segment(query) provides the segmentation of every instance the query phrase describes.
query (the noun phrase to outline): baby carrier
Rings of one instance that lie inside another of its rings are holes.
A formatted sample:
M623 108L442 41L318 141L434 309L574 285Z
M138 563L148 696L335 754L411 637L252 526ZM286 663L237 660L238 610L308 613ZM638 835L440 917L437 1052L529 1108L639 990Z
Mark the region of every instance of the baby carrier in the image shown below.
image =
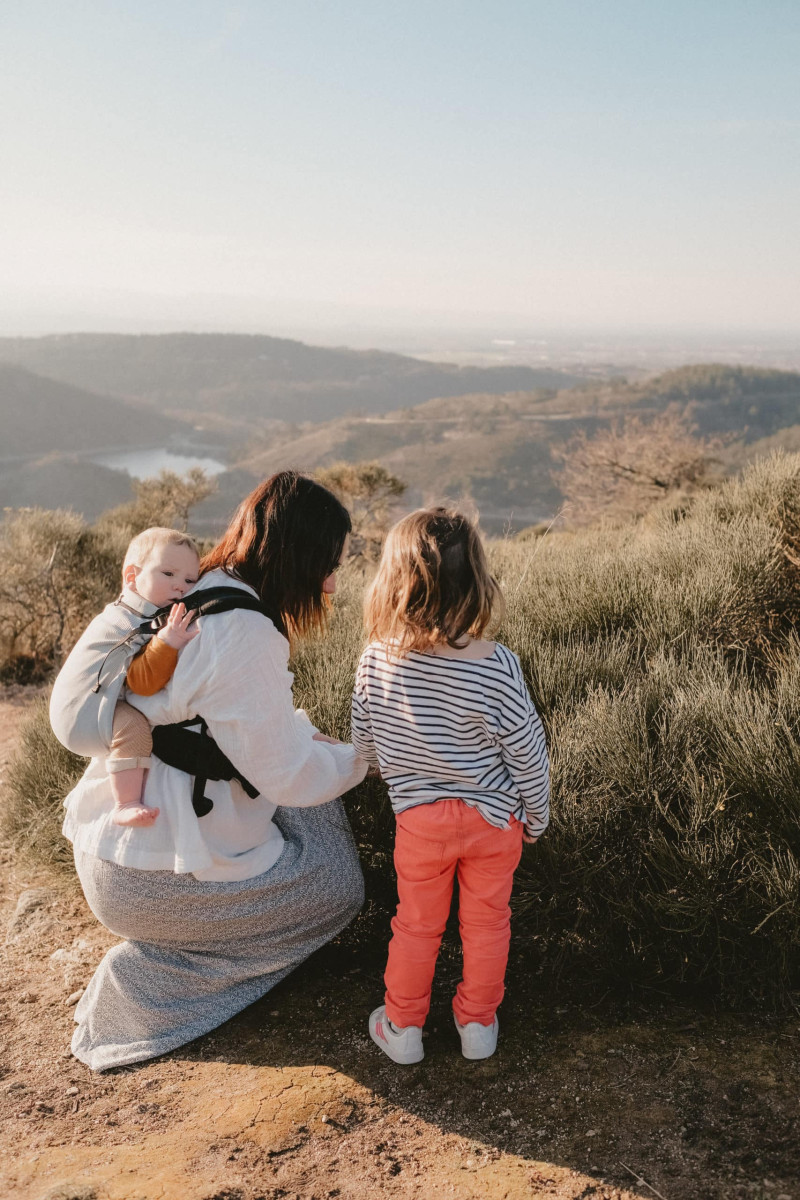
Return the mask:
M173 604L158 607L127 591L93 620L70 653L56 679L50 701L50 723L57 738L70 752L86 757L105 758L110 748L115 707L121 696L129 664L137 652L166 624ZM205 720L199 715L184 722L153 727L153 753L167 764L194 776L192 804L198 816L206 815L214 805L203 793L207 780L237 780L252 799L259 794L223 753L209 733ZM224 586L197 590L181 600L195 614L191 620L240 608L267 613L258 598L240 588Z

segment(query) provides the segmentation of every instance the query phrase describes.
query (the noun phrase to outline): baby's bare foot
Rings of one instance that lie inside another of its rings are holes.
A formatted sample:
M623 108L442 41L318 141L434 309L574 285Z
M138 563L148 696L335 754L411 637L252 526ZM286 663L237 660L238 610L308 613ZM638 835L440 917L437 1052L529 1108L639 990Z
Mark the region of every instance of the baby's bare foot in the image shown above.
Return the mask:
M159 814L159 808L150 808L143 805L132 805L116 808L112 819L114 824L127 827L132 827L148 826L153 824Z

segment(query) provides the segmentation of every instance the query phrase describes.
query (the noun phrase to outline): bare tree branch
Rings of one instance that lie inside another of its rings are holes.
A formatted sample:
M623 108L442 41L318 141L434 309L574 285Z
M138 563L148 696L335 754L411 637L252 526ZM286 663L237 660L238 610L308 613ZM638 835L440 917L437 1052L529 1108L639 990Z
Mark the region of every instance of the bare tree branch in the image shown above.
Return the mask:
M694 490L704 485L723 440L697 437L680 411L669 409L652 419L632 414L591 436L582 430L557 453L564 464L556 479L570 507L571 518L577 523L590 523L602 516L627 517L639 515L659 500L673 492Z

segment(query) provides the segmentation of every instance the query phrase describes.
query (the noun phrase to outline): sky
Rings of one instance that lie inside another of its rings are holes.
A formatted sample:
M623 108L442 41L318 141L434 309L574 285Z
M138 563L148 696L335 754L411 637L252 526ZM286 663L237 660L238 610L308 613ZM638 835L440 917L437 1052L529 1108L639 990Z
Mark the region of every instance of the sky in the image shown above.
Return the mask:
M274 330L330 323L479 325L792 331L800 328L800 6L794 0L78 0L5 0L0 8L0 146L0 333L37 333L60 329L163 327Z

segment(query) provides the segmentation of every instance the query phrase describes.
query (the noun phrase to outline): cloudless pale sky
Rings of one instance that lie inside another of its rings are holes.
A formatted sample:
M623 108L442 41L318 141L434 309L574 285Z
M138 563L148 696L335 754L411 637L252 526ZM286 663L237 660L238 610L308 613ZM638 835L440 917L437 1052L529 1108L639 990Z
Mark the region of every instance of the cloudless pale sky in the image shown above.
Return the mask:
M86 328L93 312L125 316L151 308L180 327L182 315L203 312L208 325L247 325L275 312L341 312L472 319L503 314L545 325L666 326L775 330L800 330L800 6L795 0L82 0L5 0L0 9L0 146L0 333L34 314L57 314L61 327Z

